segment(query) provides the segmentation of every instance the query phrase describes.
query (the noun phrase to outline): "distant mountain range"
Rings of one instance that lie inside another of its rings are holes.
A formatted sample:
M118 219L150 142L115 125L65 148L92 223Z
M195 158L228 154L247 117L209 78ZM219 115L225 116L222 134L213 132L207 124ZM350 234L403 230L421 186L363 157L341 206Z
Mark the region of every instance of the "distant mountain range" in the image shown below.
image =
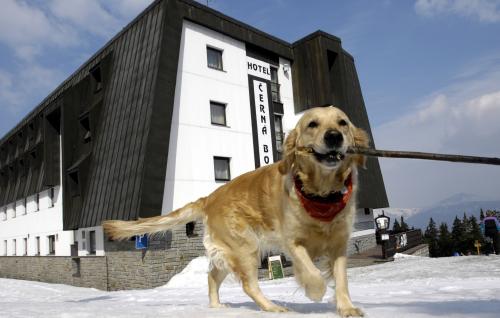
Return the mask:
M401 214L406 222L411 227L419 228L425 231L431 216L438 226L443 222L447 223L450 228L456 215L462 220L464 212L469 216L474 215L479 219L480 211L481 207L484 211L491 209L500 210L500 200L489 200L475 195L459 193L443 200L430 207L420 208L393 208L383 209L386 215L391 216L391 229L395 218L399 221ZM381 214L381 210L376 210L375 215Z

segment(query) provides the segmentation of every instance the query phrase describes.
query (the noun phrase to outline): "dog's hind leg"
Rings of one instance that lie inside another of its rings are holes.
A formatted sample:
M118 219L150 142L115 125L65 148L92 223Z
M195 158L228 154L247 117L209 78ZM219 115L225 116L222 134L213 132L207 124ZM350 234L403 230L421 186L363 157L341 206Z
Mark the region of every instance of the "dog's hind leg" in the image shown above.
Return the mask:
M240 279L245 293L254 300L254 301L262 310L272 312L288 312L287 308L275 304L265 297L258 284L258 271L257 254L253 255L246 255L238 254L241 256L236 261L233 267L233 269Z
M209 306L212 308L216 308L227 307L220 303L219 294L219 290L220 286L228 273L226 269L220 269L214 266L213 266L208 275L209 300Z

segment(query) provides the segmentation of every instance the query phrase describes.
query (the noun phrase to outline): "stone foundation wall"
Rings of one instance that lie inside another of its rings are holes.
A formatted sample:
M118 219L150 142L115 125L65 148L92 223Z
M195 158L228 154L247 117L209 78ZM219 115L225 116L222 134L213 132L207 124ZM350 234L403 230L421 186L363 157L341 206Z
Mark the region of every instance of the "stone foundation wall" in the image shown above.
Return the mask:
M195 226L194 236L187 238L185 225L172 230L161 236L150 238L149 247L144 250L135 250L135 241L113 242L105 239L105 248L106 256L67 257L35 256L10 256L0 257L0 277L39 281L85 287L91 287L103 290L142 289L155 287L163 285L173 276L178 273L193 259L206 253L202 243L203 238L202 234L203 230L200 223Z
M417 246L403 252L405 254L413 255L416 256L429 257L429 248L427 244L421 244Z
M186 230L185 226L181 226L165 233L164 235L150 238L148 250L135 250L135 242L131 241L121 242L105 242L105 248L107 260L108 272L108 290L135 289L151 288L163 285L170 280L170 278L180 272L193 259L206 253L202 242L203 238L203 231L201 223L197 223L194 232L195 236L191 237L186 237Z
M106 262L105 257L88 257L82 258L74 257L42 256L44 257L34 256L6 256L0 258L0 277L39 281L53 283L58 283L84 287L90 287L107 290L106 267Z
M144 250L135 250L135 241L111 242L105 238L104 247L106 256L69 257L33 256L10 256L0 257L0 277L30 280L65 284L84 287L91 287L103 290L144 289L158 287L168 282L170 278L180 272L193 259L206 253L203 244L203 229L200 221L195 225L194 236L186 237L186 226L180 226L160 236L150 238L148 248ZM375 234L352 238L348 247L348 254L360 252L375 246Z
M376 246L376 238L375 234L371 234L367 235L356 237L351 238L349 242L348 247L347 254L350 255L363 252Z

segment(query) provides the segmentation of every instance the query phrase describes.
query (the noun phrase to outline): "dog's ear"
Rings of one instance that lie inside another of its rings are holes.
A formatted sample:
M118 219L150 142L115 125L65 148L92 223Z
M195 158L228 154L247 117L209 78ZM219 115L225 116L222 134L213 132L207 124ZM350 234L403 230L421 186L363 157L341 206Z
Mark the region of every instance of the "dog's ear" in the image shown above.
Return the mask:
M369 147L370 141L370 140L369 136L367 132L360 128L355 127L353 130L354 143L355 147L365 148ZM366 168L366 156L360 155L354 155L353 157L356 164L361 167Z
M295 150L298 134L296 129L293 129L288 135L285 141L284 148L284 154L283 158L280 162L278 167L280 174L284 174L288 173L291 168L291 167L295 160Z

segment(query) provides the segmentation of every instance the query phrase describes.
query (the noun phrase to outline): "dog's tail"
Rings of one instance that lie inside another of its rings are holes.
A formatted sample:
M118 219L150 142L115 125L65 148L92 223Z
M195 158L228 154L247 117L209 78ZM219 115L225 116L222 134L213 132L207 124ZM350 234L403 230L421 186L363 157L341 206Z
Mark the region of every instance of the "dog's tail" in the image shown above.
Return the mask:
M161 233L168 230L178 225L185 224L197 220L203 216L203 207L205 200L202 198L198 200L190 203L181 208L174 211L166 215L159 216L141 219L134 221L111 220L102 222L103 229L110 239L115 240L124 240L136 235Z

